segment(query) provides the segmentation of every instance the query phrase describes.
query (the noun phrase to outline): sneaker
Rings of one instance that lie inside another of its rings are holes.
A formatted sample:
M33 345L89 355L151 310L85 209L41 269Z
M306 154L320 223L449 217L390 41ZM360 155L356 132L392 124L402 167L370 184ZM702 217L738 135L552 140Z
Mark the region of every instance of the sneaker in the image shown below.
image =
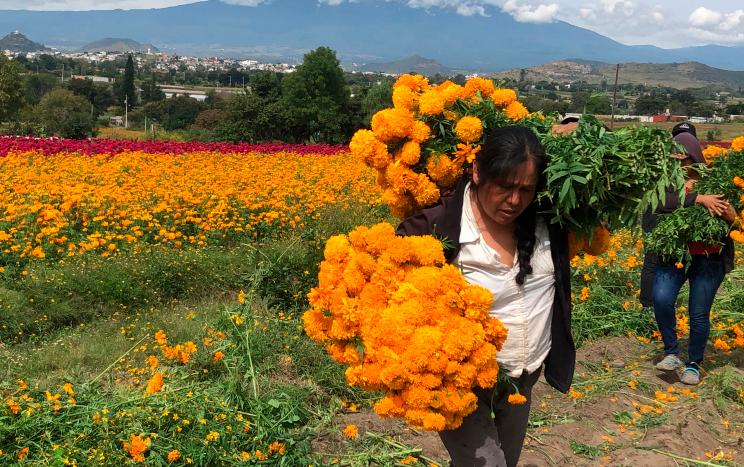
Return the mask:
M685 384L690 385L698 385L700 382L700 371L698 365L691 363L685 366L680 376L680 381Z
M679 359L677 355L671 354L667 354L660 362L656 364L656 369L664 371L673 371L683 366L683 362Z

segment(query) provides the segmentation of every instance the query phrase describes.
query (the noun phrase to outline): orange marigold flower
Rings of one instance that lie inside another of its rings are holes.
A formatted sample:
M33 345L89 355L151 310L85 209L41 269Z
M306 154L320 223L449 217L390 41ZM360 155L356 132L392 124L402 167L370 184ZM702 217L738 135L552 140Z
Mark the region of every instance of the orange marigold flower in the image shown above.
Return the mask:
M147 395L156 393L161 391L164 385L164 380L162 372L156 372L148 381L145 393Z
M181 453L179 450L175 449L169 452L167 456L167 460L170 462L174 462L178 461L181 457Z
M139 435L131 434L129 441L123 441L123 448L132 458L136 462L140 463L144 462L144 455L151 444L151 440L149 437L143 438Z
M497 106L504 109L517 100L517 96L516 92L512 89L503 89L499 88L494 90L494 91L490 96L491 99L495 104Z
M469 144L477 142L481 137L483 133L483 126L482 122L479 118L471 116L463 116L457 123L455 127L455 132L460 140L464 143Z
M403 145L397 153L395 159L401 163L410 166L412 166L418 163L421 155L421 148L420 144L413 141L409 141L403 144Z
M375 133L369 130L362 130L356 131L349 145L352 156L362 161L368 166L379 169L383 169L391 163L392 159L385 144L376 138Z
M713 343L715 348L725 352L729 352L731 349L730 345L725 341L719 338L717 338Z
M222 360L225 356L225 355L222 351L218 351L213 354L213 358L211 359L215 362L218 362Z
M21 449L17 455L17 459L19 460L23 460L24 459L28 456L29 451L29 447L25 447Z
M286 445L283 443L278 441L274 441L269 445L269 449L270 453L277 453L281 455L284 455L286 451Z
M527 402L527 398L523 395L519 393L513 393L515 394L510 394L508 397L508 403L514 405L521 405L526 403Z
M167 345L167 338L165 332L161 329L162 330L158 330L155 334L154 337L158 345L162 346Z
M413 116L408 110L392 108L390 109L384 109L378 112L372 117L371 124L372 130L376 138L384 143L389 143L407 137L413 124Z
M412 464L418 461L418 458L417 458L413 456L409 455L404 458L400 460L400 463L404 465L407 465Z
M736 152L739 152L744 151L744 136L741 136L734 139L733 140L731 144L731 149Z
M429 88L428 79L421 75L404 74L399 77L396 81L393 86L394 89L398 87L403 86L407 87L412 90L417 92L425 90Z
M473 77L466 82L464 89L464 93L466 97L473 97L479 92L482 98L485 98L492 95L496 89L492 80L478 77Z
M441 114L445 109L445 100L442 94L438 91L434 89L427 90L419 97L418 108L420 114L426 116L433 116Z
M394 88L392 98L393 103L394 107L403 109L408 110L412 110L418 99L418 95L410 88L406 86L399 86Z
M507 117L516 122L520 121L529 115L529 111L521 102L515 101L508 105L505 110L505 113Z
M152 355L151 355L146 358L146 362L148 365L151 371L153 371L157 368L159 364L159 360L156 356Z

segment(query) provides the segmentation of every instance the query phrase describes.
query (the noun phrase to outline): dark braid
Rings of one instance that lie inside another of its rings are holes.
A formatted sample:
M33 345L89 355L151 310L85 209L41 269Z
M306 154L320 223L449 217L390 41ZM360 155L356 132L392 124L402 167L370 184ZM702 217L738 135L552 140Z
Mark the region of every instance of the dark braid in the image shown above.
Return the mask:
M515 234L517 238L517 248L519 271L516 277L516 283L519 285L524 285L526 276L532 274L533 270L531 263L531 259L535 248L536 240L537 207L534 201L516 220L516 227Z
M520 165L530 158L534 160L538 175L537 192L541 191L546 185L545 171L547 164L547 158L543 147L539 140L533 132L524 126L508 126L492 129L484 141L483 148L477 157L478 166L482 181L487 182L507 178ZM517 257L519 269L516 279L516 284L523 285L527 276L533 273L531 261L536 245L536 228L538 216L537 200L534 200L529 206L516 220L515 234L517 242Z

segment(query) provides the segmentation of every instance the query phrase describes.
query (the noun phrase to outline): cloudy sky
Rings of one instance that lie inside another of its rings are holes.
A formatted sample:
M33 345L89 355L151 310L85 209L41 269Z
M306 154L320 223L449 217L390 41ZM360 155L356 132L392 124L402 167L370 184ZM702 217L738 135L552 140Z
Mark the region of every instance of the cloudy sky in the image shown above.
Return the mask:
M663 47L679 47L704 44L744 45L744 0L499 0L392 0L408 4L411 8L450 9L464 16L487 15L495 8L499 8L513 16L517 21L539 23L561 20L590 29L627 44L651 44ZM69 10L128 8L156 8L191 3L195 0L0 0L0 9ZM388 0L292 0L297 1L314 1L331 6L350 1L392 1ZM221 0L230 3L254 6L272 0Z

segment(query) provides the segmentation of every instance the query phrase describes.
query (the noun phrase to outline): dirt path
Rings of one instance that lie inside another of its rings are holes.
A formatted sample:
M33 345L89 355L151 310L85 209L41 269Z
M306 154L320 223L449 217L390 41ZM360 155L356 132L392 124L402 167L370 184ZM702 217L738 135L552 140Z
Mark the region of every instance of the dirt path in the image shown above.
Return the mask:
M607 339L582 348L579 353L574 389L571 395L563 395L552 389L542 379L533 395L533 415L520 466L664 466L693 465L697 461L721 465L744 465L744 351L724 354L711 348L707 352L706 374L701 385L693 388L683 385L675 374L659 372L653 367L661 349L658 343L643 343L633 337ZM446 465L448 456L436 434L413 430L396 421L381 420L370 411L342 415L337 421L340 426L350 423L357 424L361 434L368 430L422 449L422 455Z

